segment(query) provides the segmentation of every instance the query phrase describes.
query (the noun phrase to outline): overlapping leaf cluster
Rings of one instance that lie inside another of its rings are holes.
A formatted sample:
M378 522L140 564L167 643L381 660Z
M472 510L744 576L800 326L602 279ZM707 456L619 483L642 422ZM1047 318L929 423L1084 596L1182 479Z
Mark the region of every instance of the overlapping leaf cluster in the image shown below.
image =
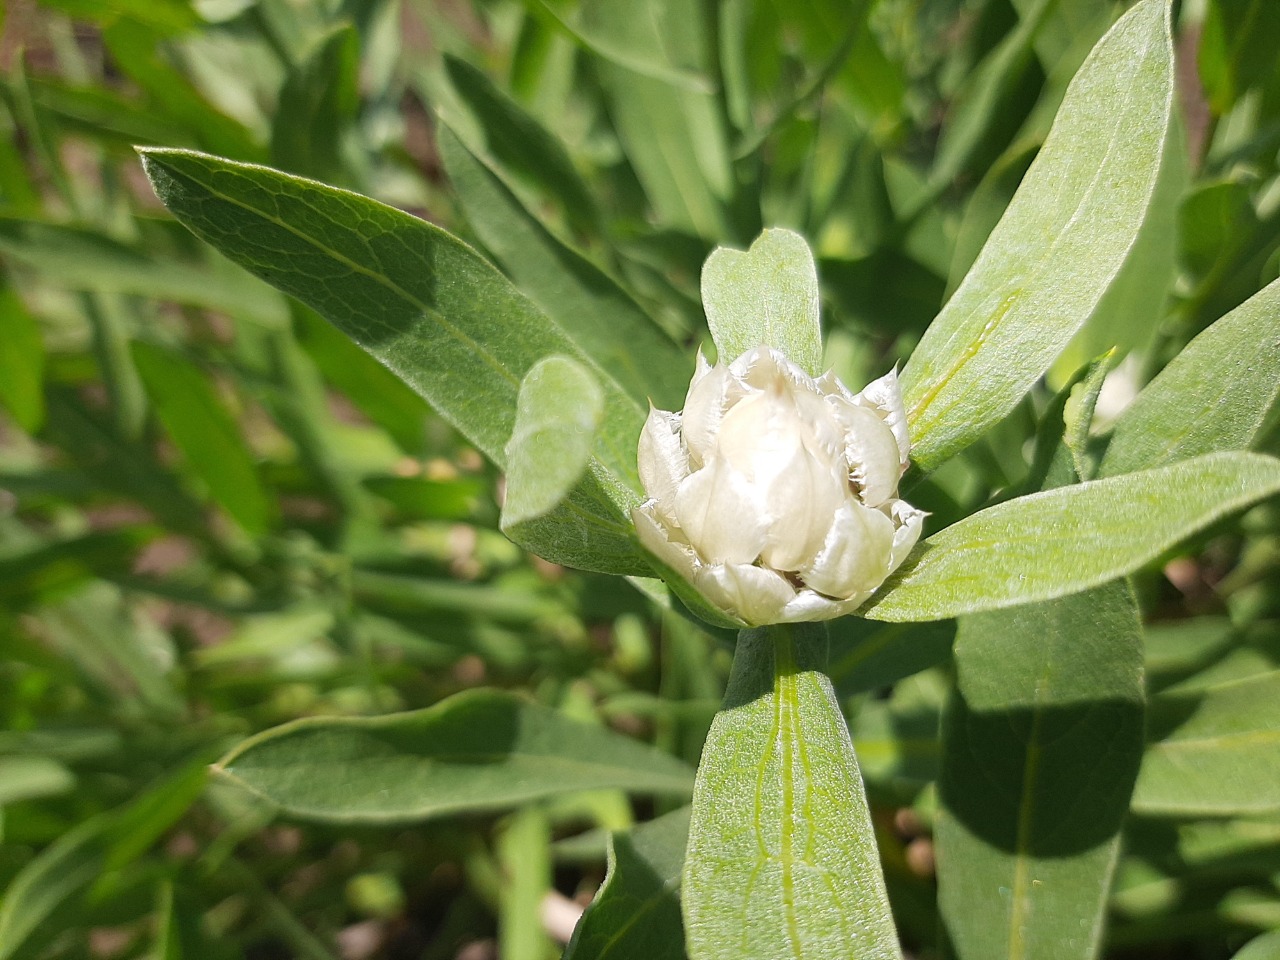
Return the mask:
M451 956L494 937L504 959L556 956L542 908L598 884L605 883L566 950L569 957L684 957L679 896L693 767L728 679L727 637L677 616L626 522L639 495L633 446L648 403L678 409L696 344L745 317L743 289L778 296L783 336L816 353L817 303L786 285L808 266L772 261L730 283L698 287L702 263L718 244L746 249L767 225L798 230L818 258L826 364L855 386L901 360L916 455L909 498L932 512L929 540L860 618L833 623L827 685L818 640L802 638L777 688L743 658L709 749L722 750L724 798L753 795L760 836L821 863L873 856L867 837L838 836L843 732L803 705L838 703L850 721L899 935L916 955L1083 958L1126 949L1224 956L1280 922L1278 534L1272 493L1280 360L1275 128L1280 119L1279 28L1262 1L1189 3L1172 25L1160 0L1145 0L1099 45L1124 6L1081 0L722 2L695 16L677 0L291 3L285 0L44 1L6 9L0 135L0 719L0 957ZM695 808L692 847L710 867L711 923L739 933L778 905L792 950L841 952L855 870L779 899L797 862L763 862ZM794 830L779 810L807 789L824 804ZM155 193L207 246L158 209L132 149L141 143ZM714 957L722 938L693 934L690 955ZM754 780L733 755L772 757ZM514 542L589 576L530 560ZM1114 395L1138 393L1117 418Z

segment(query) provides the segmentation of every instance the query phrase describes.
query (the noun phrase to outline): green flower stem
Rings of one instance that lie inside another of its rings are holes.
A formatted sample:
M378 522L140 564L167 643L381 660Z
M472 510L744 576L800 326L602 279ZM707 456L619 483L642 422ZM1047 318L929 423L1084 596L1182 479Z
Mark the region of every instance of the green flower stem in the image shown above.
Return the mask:
M830 681L825 673L828 642L825 624L797 624L741 631L724 705L712 724L697 776L681 895L690 960L716 960L751 956L813 960L898 960L901 954L887 898L867 803L850 737Z

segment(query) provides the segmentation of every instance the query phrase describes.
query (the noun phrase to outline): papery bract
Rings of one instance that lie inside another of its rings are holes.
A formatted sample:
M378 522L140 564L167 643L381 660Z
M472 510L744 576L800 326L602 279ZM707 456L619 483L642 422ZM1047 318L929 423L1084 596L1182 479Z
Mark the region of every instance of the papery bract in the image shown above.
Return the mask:
M761 346L726 364L709 365L700 354L682 413L651 409L638 445L639 473L648 498L631 512L641 541L650 552L690 583L714 606L748 625L828 619L851 612L872 594L907 555L919 536L925 514L897 497L898 482L909 460L904 410L894 371L853 395L831 372L814 379L777 351Z

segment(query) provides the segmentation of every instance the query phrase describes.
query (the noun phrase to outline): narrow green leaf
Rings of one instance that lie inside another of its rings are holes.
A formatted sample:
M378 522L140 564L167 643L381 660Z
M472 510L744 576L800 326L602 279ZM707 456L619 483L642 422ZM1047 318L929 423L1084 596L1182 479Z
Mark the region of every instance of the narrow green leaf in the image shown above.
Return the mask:
M93 532L80 537L59 541L0 557L0 601L12 607L36 600L48 600L94 577L110 575L127 571L137 550L159 532L153 527L133 527Z
M860 612L874 620L932 620L1046 600L1089 589L1133 572L1199 529L1280 490L1280 460L1252 453L1216 453L1147 471L1069 486L1018 498L981 511L926 539Z
M594 197L578 173L563 144L483 72L465 61L445 53L444 60L445 72L459 105L454 110L439 107L446 123L466 145L468 150L480 158L539 186L558 203L569 222L597 229L599 216ZM450 171L450 180L456 180L456 174ZM464 110L466 115L454 116Z
M607 95L611 116L628 159L662 224L709 239L728 233L726 208L735 185L719 100L709 84L688 83L689 78L707 78L710 45L703 16L692 16L683 0L589 0L581 5L576 24L577 37L589 39L591 49L606 58L599 65L599 79Z
M0 756L0 807L16 802L63 794L74 788L76 780L72 772L61 763L50 757L35 755L18 755L14 756Z
M945 714L939 812L935 827L940 909L958 959L1089 960L1098 955L1107 902L1106 896L1143 747L1142 637L1137 608L1127 584L1117 582L1076 596L961 618L956 641L957 689Z
M50 933L67 902L79 894L100 875L105 862L108 833L115 823L111 814L100 814L63 834L22 869L6 889L0 905L0 960L18 957L33 941L42 942Z
M1013 200L963 283L922 339L903 372L903 391L912 430L912 456L926 469L933 468L981 435L1015 406L1087 320L1127 258L1145 220L1159 174L1172 107L1173 65L1167 0L1144 0L1123 17L1093 51L1072 82L1050 134Z
M441 154L468 221L483 246L492 253L521 290L604 365L630 396L642 403L651 400L664 409L677 409L683 400L693 370L690 358L667 337L624 290L609 276L555 238L528 211L491 168L484 165L447 126L437 131Z
M143 380L153 407L172 439L215 500L251 534L259 535L267 531L273 511L271 502L258 476L256 465L235 421L201 371L179 354L144 341L135 341L132 345L133 360Z
M686 807L626 831L614 831L609 836L608 871L604 881L576 928L561 960L685 960L684 939L679 901L679 888L689 829L690 809Z
M687 793L691 780L689 767L674 758L611 731L571 721L558 713L512 695L488 690L475 690L456 695L426 710L369 718L320 718L295 721L245 741L220 762L214 771L280 806L290 815L329 822L404 822L457 813L499 810L558 793L609 788L641 793Z
M710 330L721 361L726 363L762 344L779 350L813 377L822 373L822 350L818 283L815 263L807 243L798 233L783 229L766 229L746 251L718 247L707 260L702 273L702 296Z
M554 354L579 359L599 380L606 400L595 455L597 462L558 512L528 525L524 543L550 560L603 572L646 575L650 569L633 540L628 509L640 496L635 453L644 408L609 375L606 361L551 321L473 250L437 227L367 198L267 169L187 151L144 150L144 164L160 199L193 231L252 272L313 307L406 382L500 467L505 464L504 449L513 429L519 382L537 361Z
M519 543L518 529L521 524L546 515L563 502L585 473L603 413L603 391L587 369L569 357L553 356L540 361L532 367L520 386L514 430L506 447L507 489L501 517L501 529Z
M18 425L29 433L38 430L44 419L43 376L45 356L39 325L18 296L0 276L0 400Z
M1133 799L1133 809L1144 814L1181 817L1246 815L1280 811L1280 670L1185 692L1168 691L1152 701L1150 732L1155 741L1147 748Z
M278 297L257 280L220 259L209 265L157 260L149 251L125 244L86 228L13 218L0 218L0 252L36 269L62 287L167 299L248 317L269 324L283 323L287 316Z
M347 23L338 23L318 38L287 76L281 90L272 130L270 157L273 165L303 175L326 180L340 179L347 168L343 161L342 147L344 134L356 118L360 100L359 87L360 39L354 27Z
M429 408L422 399L392 373L315 312L299 305L294 312L293 332L298 342L328 381L336 387L373 421L387 431L406 452L417 453L423 448Z
M1280 393L1280 281L1276 281L1201 333L1143 390L1117 423L1098 472L1103 476L1123 474L1222 450L1241 450L1250 447Z
M865 795L849 734L829 680L820 672L827 658L827 633L822 625L802 624L741 632L726 698L707 738L695 788L681 895L690 960L739 960L744 956L817 960L901 958L889 907Z
M955 623L947 621L901 624L876 623L856 617L843 617L830 622L831 646L831 664L829 675L842 700L854 695L886 688L907 677L943 662L949 658L955 633Z
M99 880L104 872L118 870L132 862L191 805L201 792L206 775L205 763L189 764L145 791L132 804L94 816L63 834L24 867L5 890L0 905L0 960L41 955L38 948L48 938L64 932L78 902L92 882Z

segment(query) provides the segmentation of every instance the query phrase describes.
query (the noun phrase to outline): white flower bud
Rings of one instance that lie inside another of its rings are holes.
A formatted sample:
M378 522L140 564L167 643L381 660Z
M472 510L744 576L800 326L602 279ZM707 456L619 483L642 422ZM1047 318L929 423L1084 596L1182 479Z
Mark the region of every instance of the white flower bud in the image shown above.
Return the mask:
M641 541L657 558L685 578L713 605L749 625L828 619L854 611L902 561L917 541L925 514L896 497L898 482L907 465L909 450L904 411L895 371L854 395L830 373L813 379L779 352L762 346L712 368L700 354L682 414L651 409L639 443L639 475L649 498L631 512Z

